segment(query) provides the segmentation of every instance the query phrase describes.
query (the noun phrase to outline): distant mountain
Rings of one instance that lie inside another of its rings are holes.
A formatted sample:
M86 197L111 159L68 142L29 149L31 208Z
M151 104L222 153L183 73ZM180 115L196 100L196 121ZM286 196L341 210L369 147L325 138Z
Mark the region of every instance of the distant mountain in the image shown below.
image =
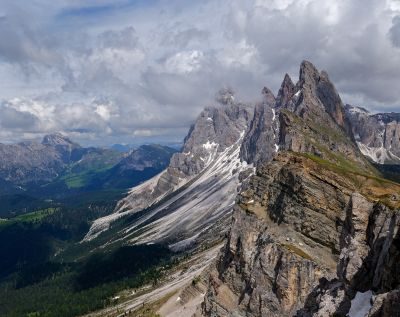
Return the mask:
M126 189L137 185L145 181L164 170L168 165L173 154L178 151L169 147L154 144L152 145L143 145L138 148L133 150L128 154L123 157L120 161L109 169L96 174L91 181L91 186L103 189Z
M111 149L88 147L83 147L58 133L50 135L46 135L41 143L33 142L24 142L10 145L0 144L0 201L5 203L0 207L0 211L11 210L12 202L16 200L11 195L19 195L21 201L33 201L34 205L27 203L25 207L38 206L38 199L57 199L81 192L90 192L102 190L125 190L142 182L161 172L169 163L171 156L177 151L168 147L157 145L145 145L128 153L122 153ZM13 212L19 208L22 204L14 204Z
M350 120L354 137L362 153L377 163L382 164L400 164L400 113L384 113L372 114L363 108L349 105L345 105L346 115Z
M114 144L110 146L110 149L123 153L126 153L132 150L133 148L132 146L124 144Z

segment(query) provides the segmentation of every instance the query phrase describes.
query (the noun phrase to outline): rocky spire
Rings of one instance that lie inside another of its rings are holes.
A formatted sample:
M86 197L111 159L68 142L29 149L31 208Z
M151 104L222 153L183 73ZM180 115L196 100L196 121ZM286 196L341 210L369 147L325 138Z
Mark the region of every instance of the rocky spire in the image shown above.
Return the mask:
M295 92L295 86L292 80L288 74L285 74L285 76L278 93L276 100L276 107L281 108L279 107L284 107L286 106L288 102L292 97Z
M277 150L275 146L277 117L275 110L272 108L275 106L276 100L274 95L269 88L264 87L262 91L263 98L263 102L256 105L254 111L252 120L251 120L249 128L245 135L240 151L241 159L249 163L257 165L262 162L271 160Z
M314 91L317 84L319 80L320 75L318 71L314 65L311 62L303 60L300 66L298 86L304 89L309 89L312 91Z
M273 93L268 87L264 87L262 91L263 98L265 103L272 106L275 104L276 100L276 99Z

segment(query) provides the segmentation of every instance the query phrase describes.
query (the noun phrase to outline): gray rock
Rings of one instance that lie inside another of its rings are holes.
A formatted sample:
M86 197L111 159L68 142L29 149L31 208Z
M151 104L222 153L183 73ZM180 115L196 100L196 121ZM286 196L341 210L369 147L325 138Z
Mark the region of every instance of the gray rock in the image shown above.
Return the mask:
M372 114L362 108L349 105L346 105L346 115L351 124L352 133L360 148L363 153L374 161L381 164L400 164L400 114L396 113L386 113Z

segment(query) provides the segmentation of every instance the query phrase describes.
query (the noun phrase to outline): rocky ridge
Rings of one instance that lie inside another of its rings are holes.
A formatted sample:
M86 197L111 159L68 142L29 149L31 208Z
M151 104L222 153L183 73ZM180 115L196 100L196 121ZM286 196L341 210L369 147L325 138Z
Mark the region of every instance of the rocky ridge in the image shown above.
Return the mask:
M382 178L360 152L353 137L354 126L348 118L340 98L325 72L319 73L310 62L302 62L299 80L294 86L289 76L285 77L275 102L275 112L279 115L278 134L279 153L270 161L258 162L255 176L250 177L236 200L228 240L209 276L209 286L203 305L196 315L209 316L321 316L353 316L356 305L361 305L365 312L362 316L392 316L400 313L398 305L394 304L399 298L399 272L395 264L400 258L399 232L400 185ZM257 120L262 127L253 127L252 131L263 131L264 127L262 120ZM253 144L262 144L253 136ZM265 139L265 134L258 133L259 137Z

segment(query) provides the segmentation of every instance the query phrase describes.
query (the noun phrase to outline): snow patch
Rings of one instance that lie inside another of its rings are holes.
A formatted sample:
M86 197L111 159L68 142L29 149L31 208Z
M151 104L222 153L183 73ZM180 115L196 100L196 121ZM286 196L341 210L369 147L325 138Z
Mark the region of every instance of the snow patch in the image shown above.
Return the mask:
M273 121L277 120L276 119L276 116L275 109L271 109L273 114L272 122Z
M395 161L399 161L400 163L400 157L399 157L395 155L390 151L389 151L382 146L380 147L369 147L364 144L360 142L356 142L362 154L370 158L375 162L379 164L385 164L386 162Z
M278 152L279 150L279 145L275 144L274 143L275 148L275 152Z
M301 92L301 90L298 90L294 95L296 98L299 97L299 96Z
M205 150L210 150L218 145L219 144L214 143L216 142L211 142L208 140L204 145L203 143L203 148L207 149Z
M351 307L349 313L349 317L363 317L367 315L369 311L372 306L371 302L372 294L373 296L372 291L368 291L363 293L359 292L357 292L355 297L351 302Z

